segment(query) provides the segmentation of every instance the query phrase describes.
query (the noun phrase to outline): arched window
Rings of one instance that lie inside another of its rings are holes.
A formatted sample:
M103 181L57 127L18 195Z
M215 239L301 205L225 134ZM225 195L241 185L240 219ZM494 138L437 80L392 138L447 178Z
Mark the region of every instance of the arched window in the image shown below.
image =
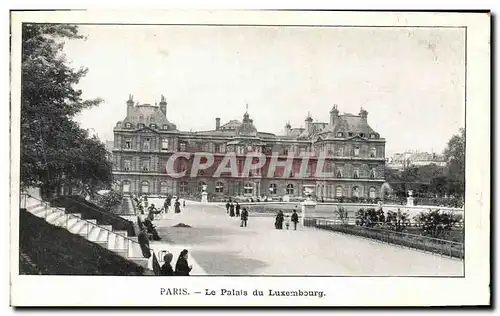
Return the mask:
M359 197L360 195L360 191L359 187L355 186L352 189L352 196L355 197Z
M126 123L125 126L127 128L131 128L132 126L132 124L130 123Z
M271 183L269 186L270 195L271 194L277 194L277 185L275 183Z
M359 177L359 167L355 167L354 169L353 176L354 179L358 179Z
M152 128L156 128L156 124L150 124L151 129Z
M354 156L359 156L360 152L360 148L359 146L355 146L354 149Z
M185 181L181 181L180 184L180 192L182 193L186 193L188 192L187 188L188 190L188 183Z
M294 188L293 184L288 184L286 188L286 193L289 195L293 195L294 193Z
M167 193L168 191L168 183L166 181L162 181L161 183L160 181L160 192L163 193Z
M244 194L253 194L253 185L250 183L246 183L244 186Z
M125 179L122 183L122 193L129 193L130 191L130 181L126 180Z
M217 182L215 188L215 192L218 193L223 193L224 191L224 186L222 182Z
M369 197L372 198L376 198L376 188L374 187L370 187L369 192Z
M340 167L338 167L336 173L336 178L342 178L342 168Z
M147 181L142 181L141 184L141 193L149 193L149 182Z
M375 168L371 168L370 174L370 178L373 179L376 177L376 170Z
M374 147L373 146L370 150L370 156L371 158L375 158L376 156L376 148Z
M342 197L344 195L343 188L343 187L339 185L338 187L337 185L336 192L336 197Z

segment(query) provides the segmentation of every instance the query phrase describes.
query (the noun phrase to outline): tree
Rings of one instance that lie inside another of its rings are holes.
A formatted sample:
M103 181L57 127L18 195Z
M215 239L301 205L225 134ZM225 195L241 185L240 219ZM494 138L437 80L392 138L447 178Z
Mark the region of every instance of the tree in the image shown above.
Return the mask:
M96 137L89 138L88 133L72 120L75 115L84 109L99 105L101 99L86 100L82 99L82 91L75 88L79 81L87 73L87 69L82 68L75 70L69 67L63 52L64 40L84 38L78 34L78 28L72 25L40 24L24 24L22 32L22 66L21 121L21 187L40 186L45 194L56 191L59 186L66 183L80 182L95 185L109 182L111 178L111 164L105 147Z
M435 238L441 238L447 235L451 230L456 223L461 219L452 215L454 214L441 212L440 210L434 210L427 212L423 212L419 214L415 217L415 221L422 227L422 234L425 236L429 236Z
M451 139L450 139L444 152L444 156L447 164L446 174L448 182L448 193L453 194L463 195L465 191L465 129L461 128L458 135L453 135Z

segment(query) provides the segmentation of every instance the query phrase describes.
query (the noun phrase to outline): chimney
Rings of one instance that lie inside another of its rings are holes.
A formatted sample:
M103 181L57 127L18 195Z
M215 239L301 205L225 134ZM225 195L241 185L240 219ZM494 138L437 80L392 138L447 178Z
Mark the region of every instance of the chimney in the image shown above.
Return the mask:
M330 124L332 127L335 123L337 118L338 118L339 114L339 112L337 108L337 104L335 104L330 112Z
M313 119L311 117L309 112L308 115L305 120L305 128L308 133L310 133L312 128L312 123Z
M129 98L126 103L127 105L127 115L128 117L131 113L131 111L134 106L133 95L129 94Z
M365 121L367 121L368 112L362 108L361 107L359 114L360 117Z
M214 120L216 120L216 130L220 130L220 118L218 117Z
M161 96L161 100L159 104L160 105L160 109L166 117L167 112L166 114L167 108L167 103L165 98L162 94Z

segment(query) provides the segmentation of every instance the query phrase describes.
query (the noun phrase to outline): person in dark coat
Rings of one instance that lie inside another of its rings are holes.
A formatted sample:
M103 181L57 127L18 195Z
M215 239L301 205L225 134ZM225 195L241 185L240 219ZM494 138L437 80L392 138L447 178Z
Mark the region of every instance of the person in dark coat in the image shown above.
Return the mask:
M142 253L145 259L146 258L150 258L151 256L151 252L149 246L149 240L147 232L145 227L142 227L142 228L138 235L138 241L140 245Z
M155 227L149 219L146 219L143 223L146 229L148 234L149 234L153 237L151 238L156 241L161 240L161 238L158 233Z
M235 208L233 203L230 203L230 217L234 217L235 215Z
M229 201L228 201L225 206L226 206L226 213L229 214L229 211L230 205Z
M179 198L177 198L174 204L175 209L175 213L179 213L181 212Z
M240 210L241 206L237 203L239 202L236 202L235 211L236 209L235 216L239 217L240 215Z
M169 203L170 204L168 200L168 197L167 197L164 202L164 206L163 206L166 214L168 211L169 205L170 207Z
M174 276L174 272L172 266L171 267L171 262L173 258L173 254L171 253L167 253L164 257L164 264L161 266L160 270L161 276Z
M175 275L180 276L189 276L192 269L192 265L188 265L187 258L188 260L188 250L184 249L185 250L182 250L178 258L176 265L175 271Z
M276 229L283 229L283 227L284 215L282 211L279 211L276 217L275 224Z
M241 223L240 227L247 227L248 216L248 212L246 208L243 208L241 214Z
M182 201L183 201L182 205L183 203L183 208L187 207L186 206L186 202L184 198Z
M292 215L291 216L291 221L293 222L294 226L294 230L296 230L298 221L299 221L297 212L294 208Z

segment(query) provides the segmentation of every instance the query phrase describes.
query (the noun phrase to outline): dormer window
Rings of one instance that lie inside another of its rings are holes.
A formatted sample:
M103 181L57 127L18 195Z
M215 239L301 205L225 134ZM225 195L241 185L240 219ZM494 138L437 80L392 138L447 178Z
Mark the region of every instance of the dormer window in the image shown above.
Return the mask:
M144 124L140 123L136 126L138 126L138 128L143 128L146 126Z
M365 137L365 134L364 133L360 133L359 136L363 138Z
M349 137L352 137L353 135L352 131L351 133L350 131L348 134Z
M376 136L378 135L374 134L370 134L370 138L375 139L373 138L378 138Z
M122 123L120 122L119 121L116 125L117 127L121 127Z
M131 128L132 126L132 124L130 123L126 123L125 126L127 128Z
M343 133L342 132L338 132L337 135L337 137L341 137L339 138L343 137Z
M156 124L150 124L151 129L152 128L156 128Z
M164 124L162 127L163 130L167 130L168 129L168 125Z

